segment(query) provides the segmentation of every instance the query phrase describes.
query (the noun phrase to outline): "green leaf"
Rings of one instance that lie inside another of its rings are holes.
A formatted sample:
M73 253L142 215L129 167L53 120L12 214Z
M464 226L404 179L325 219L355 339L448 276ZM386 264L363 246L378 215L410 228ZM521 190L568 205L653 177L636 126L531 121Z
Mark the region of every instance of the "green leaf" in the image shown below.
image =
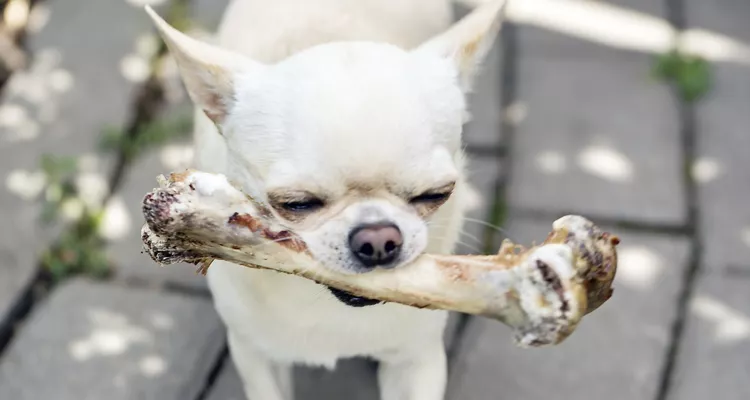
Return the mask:
M675 86L681 97L686 101L693 102L701 98L710 90L711 84L711 77L710 64L705 60L699 57L683 54L675 50L670 51L670 52L657 56L652 72L656 77L665 81Z

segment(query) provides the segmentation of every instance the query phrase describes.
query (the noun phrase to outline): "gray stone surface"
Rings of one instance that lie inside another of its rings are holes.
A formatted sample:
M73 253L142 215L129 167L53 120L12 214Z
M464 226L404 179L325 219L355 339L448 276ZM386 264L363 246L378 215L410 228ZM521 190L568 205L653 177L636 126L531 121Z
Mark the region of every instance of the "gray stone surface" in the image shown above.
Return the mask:
M502 145L504 140L502 128L503 109L502 100L503 70L502 55L503 48L502 39L498 38L483 64L474 82L472 93L468 96L471 119L464 127L463 142L473 148L479 148L486 149ZM458 20L466 16L472 10L457 1L454 5L454 19Z
M576 331L564 342L556 347L536 349L522 349L514 346L509 329L498 322L482 318L473 319L468 329L450 387L449 399L463 400L507 398L537 400L554 398L583 400L606 399L641 400L655 398L660 373L669 342L669 332L675 317L678 294L682 283L689 251L688 241L679 238L622 231L618 228L617 233L623 241L619 249L620 262L614 295L610 301L584 319ZM550 230L550 222L540 223L512 220L507 226L515 240L525 243L542 240Z
M40 251L46 247L51 233L38 227L39 206L31 198L39 194L43 184L39 171L41 154L76 155L94 151L102 128L107 125L119 126L124 120L135 83L124 77L120 69L126 57L137 52L137 39L150 28L141 11L121 0L69 0L49 2L41 5L50 11L46 24L28 37L28 47L32 54L31 65L25 70L15 73L4 88L0 110L0 155L3 186L0 190L0 217L5 221L0 231L0 321L33 275ZM86 170L89 176L103 179L107 172L106 163L102 162Z
M709 398L715 400L742 400L750 398L750 386L747 379L750 372L750 304L750 277L732 277L715 273L707 273L699 282L688 308L686 331L682 341L669 400L696 400Z
M717 400L745 399L750 397L750 389L747 378L750 368L750 258L750 210L747 205L750 197L750 163L745 153L750 147L750 136L745 128L750 122L748 103L750 99L750 68L736 64L720 63L712 65L713 79L712 91L696 106L699 159L694 171L698 183L702 239L704 246L702 263L703 273L699 276L693 298L690 300L685 331L677 361L669 400L690 400L710 397ZM750 13L750 3L727 0L718 0L709 4L698 0L687 0L686 9L687 24L724 35L750 45L750 27L747 23Z
M740 270L750 274L750 208L747 203L750 198L750 160L746 153L750 146L750 136L745 128L750 122L750 68L726 65L715 65L713 92L697 108L698 149L699 157L693 171L698 183L702 238L705 245L704 262L707 269Z
M573 54L550 52L546 46L527 45L519 50L517 83L518 103L525 115L518 125L515 140L509 202L513 206L553 212L583 212L594 215L659 223L683 223L687 214L682 182L681 145L675 105L666 86L650 78L651 59L641 54L628 54L591 45L589 52L582 49ZM518 33L521 39L535 29L522 27Z
M720 63L712 65L713 81L711 92L696 106L696 116L699 159L694 169L699 186L699 203L701 211L702 239L705 244L704 263L707 268L727 270L740 270L750 274L750 208L747 203L750 198L750 160L747 156L747 151L750 147L750 136L746 128L750 123L750 67ZM698 0L689 0L687 4L687 17L689 25L696 26L727 35L750 46L750 26L747 22L750 17L750 3L722 0L709 5Z
M16 337L0 362L0 399L58 399L173 399L194 399L201 389L224 343L223 329L209 302L203 299L75 279L60 286L35 311Z
M487 226L497 195L496 190L498 181L502 175L503 160L499 158L469 154L469 159L466 171L473 192L472 199L472 207L466 217L456 250L456 254L482 254L486 234L489 228Z
M189 3L191 8L190 14L194 19L200 28L213 32L218 26L223 16L225 10L230 0L193 0Z
M464 128L463 141L468 146L486 149L500 146L503 142L502 120L503 116L502 91L503 79L502 56L502 39L498 38L475 79L472 91L468 97L468 102L471 119Z
M732 39L740 41L746 45L750 45L750 28L747 23L747 19L750 12L750 4L744 1L728 0L715 0L711 2L705 2L701 0L684 0L686 22L689 27L697 27L708 30L711 32L729 36Z

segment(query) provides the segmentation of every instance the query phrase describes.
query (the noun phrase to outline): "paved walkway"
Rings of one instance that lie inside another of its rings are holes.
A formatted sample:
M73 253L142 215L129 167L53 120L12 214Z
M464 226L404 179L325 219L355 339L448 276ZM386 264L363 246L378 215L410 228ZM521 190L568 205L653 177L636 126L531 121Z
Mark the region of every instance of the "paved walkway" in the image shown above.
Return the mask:
M621 266L613 299L586 320L568 341L556 348L525 350L515 348L504 325L480 318L456 316L445 338L451 359L449 400L500 399L735 400L750 399L750 158L750 3L736 0L518 0L511 9L511 21L493 53L472 99L474 119L467 128L466 143L471 156L471 179L483 200L470 218L503 224L502 232L468 221L461 252L478 252L508 236L521 243L543 238L555 218L568 212L583 214L622 235ZM0 157L5 184L0 191L0 215L7 222L0 227L0 399L242 399L239 382L226 350L222 327L212 308L204 279L177 267L160 269L140 254L138 201L153 185L155 175L189 162L189 147L177 143L151 153L131 168L109 205L112 224L110 255L117 268L108 280L70 279L41 294L37 259L56 233L37 225L38 202L30 201L44 190L37 159L44 153L87 155L78 169L90 188L105 185L114 159L95 150L102 126L123 126L130 117L133 99L149 73L149 60L153 55L153 30L134 0L46 0L36 8L27 45L33 65L14 74L3 88L0 109ZM650 76L654 55L668 50L671 24L689 29L687 45L703 52L712 62L713 83L710 93L693 105ZM295 376L299 399L376 400L375 366L363 360L345 360L334 373L301 368ZM208 30L217 24L224 1L192 0L188 14ZM176 97L167 110L185 108L187 100Z

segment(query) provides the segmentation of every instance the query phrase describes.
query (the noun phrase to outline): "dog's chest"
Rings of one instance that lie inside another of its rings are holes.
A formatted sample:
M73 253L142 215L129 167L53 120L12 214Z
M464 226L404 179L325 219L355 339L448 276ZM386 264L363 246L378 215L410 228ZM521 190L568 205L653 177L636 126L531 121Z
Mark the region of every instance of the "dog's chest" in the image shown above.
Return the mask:
M349 307L335 299L325 287L303 279L266 271L254 271L231 265L215 265L210 270L210 282L218 309L231 331L251 340L253 345L270 357L279 361L332 366L338 358L365 355L381 356L390 353L397 353L425 342L425 338L441 333L446 319L446 313L441 311L420 310L395 304L383 304L362 308Z

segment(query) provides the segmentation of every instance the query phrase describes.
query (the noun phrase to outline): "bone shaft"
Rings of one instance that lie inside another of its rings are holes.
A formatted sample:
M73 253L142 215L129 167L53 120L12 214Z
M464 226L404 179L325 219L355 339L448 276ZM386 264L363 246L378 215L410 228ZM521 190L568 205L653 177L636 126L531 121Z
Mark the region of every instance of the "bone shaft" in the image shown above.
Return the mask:
M413 306L451 310L474 314L484 313L491 305L494 310L498 309L498 297L503 298L497 291L497 286L490 287L479 282L474 278L481 275L482 265L466 261L447 270L441 259L426 255L420 257L407 266L394 270L375 271L358 275L338 273L319 265L304 255L295 255L275 244L268 244L263 251L263 255L242 249L238 250L221 246L214 249L205 249L220 259L250 267L260 267L290 274L299 275L325 285L344 290L355 295ZM507 273L507 291L514 290L511 271ZM463 277L453 275L449 272L458 269L463 270ZM510 308L518 306L513 302L506 302L505 306Z

